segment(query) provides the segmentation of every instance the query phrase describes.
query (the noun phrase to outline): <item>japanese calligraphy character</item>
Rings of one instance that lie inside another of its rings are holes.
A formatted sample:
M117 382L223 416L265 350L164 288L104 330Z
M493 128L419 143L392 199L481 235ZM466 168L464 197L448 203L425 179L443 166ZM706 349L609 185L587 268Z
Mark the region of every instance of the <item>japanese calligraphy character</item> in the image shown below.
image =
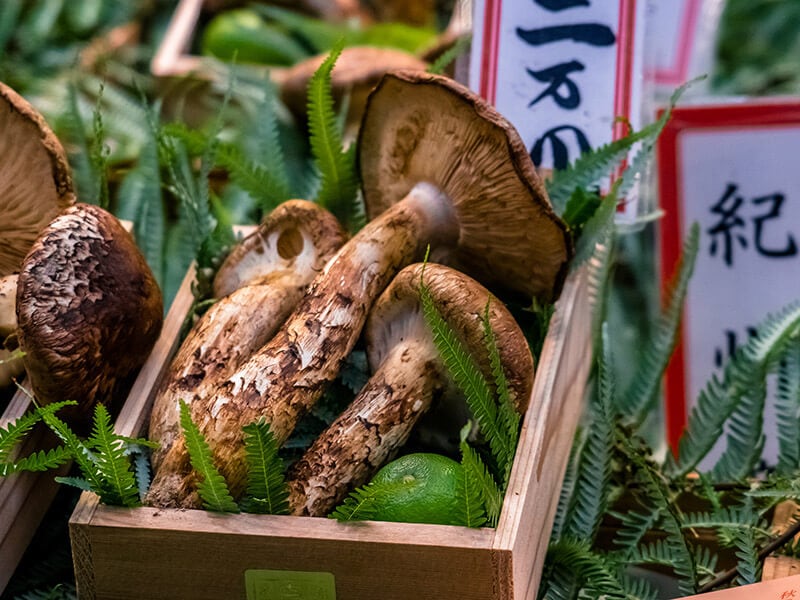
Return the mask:
M795 591L796 590L792 589L791 590L787 590L782 593L780 597L780 600L787 600L791 598L795 598Z
M711 256L716 256L719 245L718 235L722 238L723 254L723 261L730 267L733 263L733 248L735 239L743 248L747 248L747 240L745 236L732 232L736 228L745 228L745 221L737 213L744 201L741 196L734 196L738 187L736 184L729 183L724 194L717 203L712 206L711 212L721 216L718 222L707 230L712 238L710 249ZM733 202L725 206L729 199Z
M784 257L797 255L798 249L794 238L790 233L787 237L786 243L784 247L779 249L766 248L762 243L762 238L764 227L764 222L779 217L781 207L785 199L784 195L779 193L763 196L752 199L752 203L758 205L768 203L771 205L771 210L764 214L759 216L753 217L753 221L755 228L755 237L754 242L756 250L762 255L770 257Z
M545 142L549 142L552 149L554 169L564 169L569 165L570 159L568 150L566 144L560 139L559 134L562 131L570 131L574 133L577 142L581 153L586 152L591 150L591 146L585 134L579 128L569 125L562 125L551 129L545 132L535 143L530 152L531 159L538 168L542 163Z
M574 60L537 71L526 69L527 73L542 83L549 82L548 87L529 103L527 107L531 107L547 96L551 96L558 106L567 109L574 109L580 105L580 92L576 84L568 77L569 73L576 71L582 71L586 68L581 62ZM565 95L558 94L562 86L566 88Z
M590 2L587 0L534 0L535 3L549 11L555 12L579 6L590 6Z
M518 27L516 31L517 35L528 44L538 46L562 40L570 40L580 43L584 43L594 46L613 46L617 38L608 26L595 23L587 24L579 24L552 26L536 29L525 29Z
M735 330L725 329L724 334L726 340L724 348L717 347L714 351L714 363L717 368L721 368L725 360L734 356L740 345L738 339L738 334ZM745 329L748 340L757 336L758 332L756 328L748 325Z

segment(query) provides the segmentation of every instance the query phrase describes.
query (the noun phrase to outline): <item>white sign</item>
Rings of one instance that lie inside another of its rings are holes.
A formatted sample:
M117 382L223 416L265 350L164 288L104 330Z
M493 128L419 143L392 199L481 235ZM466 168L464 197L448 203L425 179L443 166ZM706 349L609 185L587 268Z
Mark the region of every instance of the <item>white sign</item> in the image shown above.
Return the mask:
M545 168L564 168L583 152L624 136L628 131L628 124L637 130L641 125L643 62L643 28L646 0L484 0L476 2L475 7L470 73L470 86L498 109L518 130L536 165Z
M708 379L753 332L755 326L768 315L800 297L800 176L796 158L800 153L800 104L745 104L677 108L659 143L659 193L666 216L661 229L662 271L666 277L672 270L689 225L697 221L701 232L699 252L684 311L682 341L667 375L667 433L670 444L675 448L687 415ZM777 456L776 434L767 429L766 459Z

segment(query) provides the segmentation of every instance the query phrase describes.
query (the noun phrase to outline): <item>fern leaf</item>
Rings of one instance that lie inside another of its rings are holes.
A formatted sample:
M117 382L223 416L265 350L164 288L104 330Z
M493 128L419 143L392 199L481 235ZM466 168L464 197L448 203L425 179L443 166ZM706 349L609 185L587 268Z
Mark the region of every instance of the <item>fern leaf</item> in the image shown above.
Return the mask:
M2 428L0 428L0 462L4 463L9 460L11 453L41 419L41 414L34 410L26 413Z
M671 115L671 111L687 87L694 82L688 82L676 90L672 96L668 106L657 121L619 140L614 141L590 152L582 154L569 168L555 172L552 178L546 183L548 194L554 209L559 214L563 213L567 202L576 188L590 189L596 187L615 170L636 144L652 145L661 133Z
M471 516L469 511L465 511L465 523L475 522L480 524L469 526L480 526L488 520L489 526L496 527L502 508L503 494L476 451L465 442L461 442L460 446L461 452L461 463L464 471L466 488L465 493L465 503L472 499L470 503L475 511Z
M150 136L142 148L136 167L127 174L121 183L117 194L116 213L119 218L134 221L134 236L159 285L164 286L164 251L166 240L166 216L163 199L157 144L154 135Z
M699 245L699 226L694 222L684 243L680 259L666 290L666 301L655 328L654 338L645 348L639 359L636 375L622 395L618 409L621 414L632 415L631 421L636 424L640 424L646 415L650 413L657 398L662 378L677 342L679 324L690 278L693 272Z
M69 485L73 487L77 488L83 491L92 492L94 493L95 491L91 483L87 480L83 478L77 477L70 477L68 476L64 477L58 476L60 477L55 477L55 481L61 484Z
M268 423L262 419L255 423L249 424L243 427L248 469L248 482L246 490L247 499L244 508L245 512L256 512L264 514L287 514L289 510L288 498L289 492L284 475L284 463L278 455L279 446L272 434Z
M756 369L753 375L753 380L748 391L740 396L737 404L728 421L728 431L726 437L726 448L712 469L713 477L718 481L733 481L742 480L752 473L761 458L765 440L763 429L765 403L767 394L766 373L760 372Z
M93 452L95 466L100 477L105 482L105 502L109 504L133 507L139 504L138 489L128 456L125 449L124 442L115 435L110 415L103 404L97 404L94 412L92 433L87 441L87 445Z
M796 473L800 468L800 344L796 339L786 349L779 369L775 408L777 418L778 456L776 470L778 474L788 476Z
M314 163L321 176L321 186L315 201L329 210L351 231L351 217L349 209L357 192L358 185L355 168L355 151L343 151L342 135L336 123L336 116L331 88L331 74L333 67L341 52L343 46L339 43L331 52L311 78L308 89L308 106L309 140Z
M745 585L755 583L760 580L761 568L761 563L758 556L758 549L753 531L748 529L742 529L737 531L734 540L736 548L737 565L736 563L737 574L736 583L740 585Z
M140 503L143 502L151 483L151 470L149 457L147 453L139 451L131 453L133 463L135 479Z
M696 529L700 528L713 529L727 529L731 530L748 529L762 536L767 537L771 535L767 529L761 526L762 517L746 505L733 507L724 507L712 512L687 513L682 515L681 529Z
M268 213L279 204L289 198L288 184L279 177L274 170L247 158L244 152L232 144L220 144L216 156L218 163L227 170L232 181L248 193L256 202L264 214Z
M584 264L594 256L598 244L603 244L613 237L615 229L614 220L616 213L616 194L612 191L603 198L594 214L586 221L577 240L575 256L573 260L573 268Z
M496 338L491 328L489 317L489 302L487 302L482 319L483 336L490 364L495 387L498 419L498 426L506 440L506 444L510 449L511 461L504 464L498 465L502 476L502 489L506 488L512 467L520 430L521 417L515 408L511 399L508 384L501 360Z
M620 520L621 524L614 541L616 549L626 558L633 553L635 549L641 542L647 532L655 528L661 517L661 511L659 507L649 507L648 512L641 512L632 510L624 513L611 512L612 515Z
M565 530L566 535L579 539L593 540L601 521L606 508L611 471L611 460L614 443L614 420L610 405L614 397L613 359L608 339L607 327L604 327L602 335L603 342L600 356L598 360L599 380L597 395L590 407L592 417L588 435L580 456L576 484Z
M371 482L354 490L336 509L330 513L329 517L341 521L373 520L380 516L381 499L388 496L393 496L414 483L399 481L392 482Z
M40 450L22 458L16 460L10 464L6 464L0 463L0 477L4 477L14 473L25 472L46 471L65 464L70 461L72 457L70 451L62 446L47 450Z
M440 55L431 63L427 69L427 73L438 74L443 74L445 70L451 64L469 49L472 40L470 35L465 35L460 37L444 52Z
M180 422L191 464L200 476L200 480L198 484L198 491L205 509L220 512L239 512L239 508L231 496L226 483L214 463L211 450L198 427L192 420L189 405L181 400L180 409Z
M571 448L564 477L563 478L555 516L550 536L551 543L559 540L562 536L566 525L572 498L577 478L578 460L580 456L580 449L582 446L580 435L576 435Z
M276 186L276 194L283 195L284 199L290 198L289 176L279 133L278 121L276 112L277 96L276 86L270 77L265 77L263 83L263 101L258 105L256 121L254 125L255 143L255 148L259 162L265 170L272 174Z
M428 288L420 281L420 297L425 320L432 333L434 343L449 373L460 390L464 393L467 403L479 426L488 441L499 472L504 473L507 465L513 462L515 441L509 440L498 418L498 409L488 383L475 362L456 335L443 318L437 308Z
M108 165L108 158L110 151L106 144L105 133L101 110L102 97L105 85L101 83L100 85L95 107L93 113L93 137L90 146L90 159L92 163L94 172L98 175L98 183L96 187L98 194L96 198L93 198L94 202L103 208L108 210L109 204Z
M680 478L692 471L714 445L722 433L724 423L736 408L753 380L762 377L766 367L775 356L780 356L800 323L800 301L789 305L776 313L768 315L757 328L758 335L751 338L726 365L722 381L714 374L699 395L690 415L679 445L678 458L673 462L669 459L668 470Z

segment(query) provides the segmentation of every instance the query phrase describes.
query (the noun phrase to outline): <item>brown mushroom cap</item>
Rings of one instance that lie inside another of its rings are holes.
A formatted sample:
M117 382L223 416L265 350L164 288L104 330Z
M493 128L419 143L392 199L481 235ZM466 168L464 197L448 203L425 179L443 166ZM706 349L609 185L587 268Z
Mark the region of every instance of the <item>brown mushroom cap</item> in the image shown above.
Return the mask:
M566 226L553 212L547 194L522 141L513 126L485 101L452 79L417 71L388 73L370 95L359 135L359 165L368 216L372 218L403 198L420 182L431 184L448 196L455 207L460 228L457 250L436 258L473 275L491 289L551 301L560 291L572 253L571 238Z
M431 263L427 265L415 264L401 270L373 306L366 328L367 349L373 374L351 404L315 441L289 471L290 508L294 514L324 516L353 488L364 483L404 445L413 431L419 439L440 441L437 450L457 448L460 429L470 416L462 395L451 381L425 319L420 298L420 285L424 272L424 281L439 312L461 341L487 380L494 381L484 335L483 318L488 307L489 323L494 334L511 399L520 413L527 407L533 386L534 362L525 337L510 312L479 283L466 275L448 267Z
M160 332L163 308L161 292L144 258L130 235L113 215L97 206L76 204L55 218L36 241L22 264L16 297L19 343L34 393L42 404L65 399L80 403L79 415L90 414L95 403L110 401L119 383L143 364Z
M325 262L346 240L346 234L334 216L316 204L305 200L290 200L280 204L264 220L259 228L236 245L220 267L214 279L213 292L215 297L220 298L239 288L265 276L284 270L303 272L310 270L320 271Z
M63 148L40 114L24 99L8 86L0 82L0 196L0 277L17 272L23 259L41 230L61 211L75 202L68 162Z
M399 342L415 339L432 347L433 339L423 315L420 297L420 285L424 272L424 282L442 316L472 355L487 378L493 379L487 353L482 322L488 302L490 323L507 379L510 397L521 414L528 406L532 390L534 369L534 360L525 337L516 321L502 302L491 296L485 287L467 275L449 267L434 263L425 264L417 263L403 269L373 305L364 331L370 367L375 371L389 353Z
M338 102L346 93L350 94L348 109L348 120L361 119L368 94L386 72L394 69L415 70L425 70L428 64L412 54L398 49L368 46L351 46L343 49L331 73L331 82L334 98ZM300 122L304 122L307 114L307 95L309 80L329 55L323 54L299 62L284 73L281 85L281 99Z

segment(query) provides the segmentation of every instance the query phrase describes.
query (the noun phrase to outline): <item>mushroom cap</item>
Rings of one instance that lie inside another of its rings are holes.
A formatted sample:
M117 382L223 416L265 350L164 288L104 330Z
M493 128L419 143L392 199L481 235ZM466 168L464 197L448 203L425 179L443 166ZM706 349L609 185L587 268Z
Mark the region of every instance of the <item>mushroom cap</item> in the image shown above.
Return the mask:
M0 277L17 272L23 259L41 230L66 207L75 203L69 167L65 151L40 114L23 98L8 86L0 82L0 197Z
M533 295L546 302L555 299L560 291L573 250L569 229L555 214L525 146L513 126L484 100L450 78L418 71L387 73L369 96L359 135L359 167L368 216L373 218L406 196L417 183L426 182L435 186L449 197L458 215L460 238L456 248L437 259L471 274L496 293L522 295L528 301Z
M108 403L126 378L143 364L160 332L163 309L161 292L145 260L132 237L112 214L97 206L76 204L54 219L36 241L23 262L18 282L17 301L18 338L33 390L40 402L47 403L59 400L76 400L80 405L72 419L89 416L96 402Z
M419 291L422 278L443 317L475 359L481 370L487 378L493 379L484 337L483 319L488 302L489 319L506 377L511 398L519 412L524 412L529 402L533 386L534 360L525 336L514 318L502 302L492 296L484 286L465 274L449 267L433 263L424 264L416 263L401 270L372 307L365 330L368 358L373 372L399 341L415 337L425 344L433 345L433 338L423 316Z
M331 73L331 84L334 97L338 103L345 93L350 93L348 112L349 119L360 119L369 93L387 71L398 69L424 71L429 65L413 54L402 50L385 47L361 46L351 46L343 49ZM305 121L307 113L307 93L310 79L328 56L328 53L315 56L298 63L284 73L281 86L281 99L299 121Z
M269 274L284 270L304 271L309 268L320 271L327 260L346 240L347 234L334 216L317 204L304 200L289 200L280 204L265 218L257 229L234 247L217 272L213 287L214 296L220 298Z

